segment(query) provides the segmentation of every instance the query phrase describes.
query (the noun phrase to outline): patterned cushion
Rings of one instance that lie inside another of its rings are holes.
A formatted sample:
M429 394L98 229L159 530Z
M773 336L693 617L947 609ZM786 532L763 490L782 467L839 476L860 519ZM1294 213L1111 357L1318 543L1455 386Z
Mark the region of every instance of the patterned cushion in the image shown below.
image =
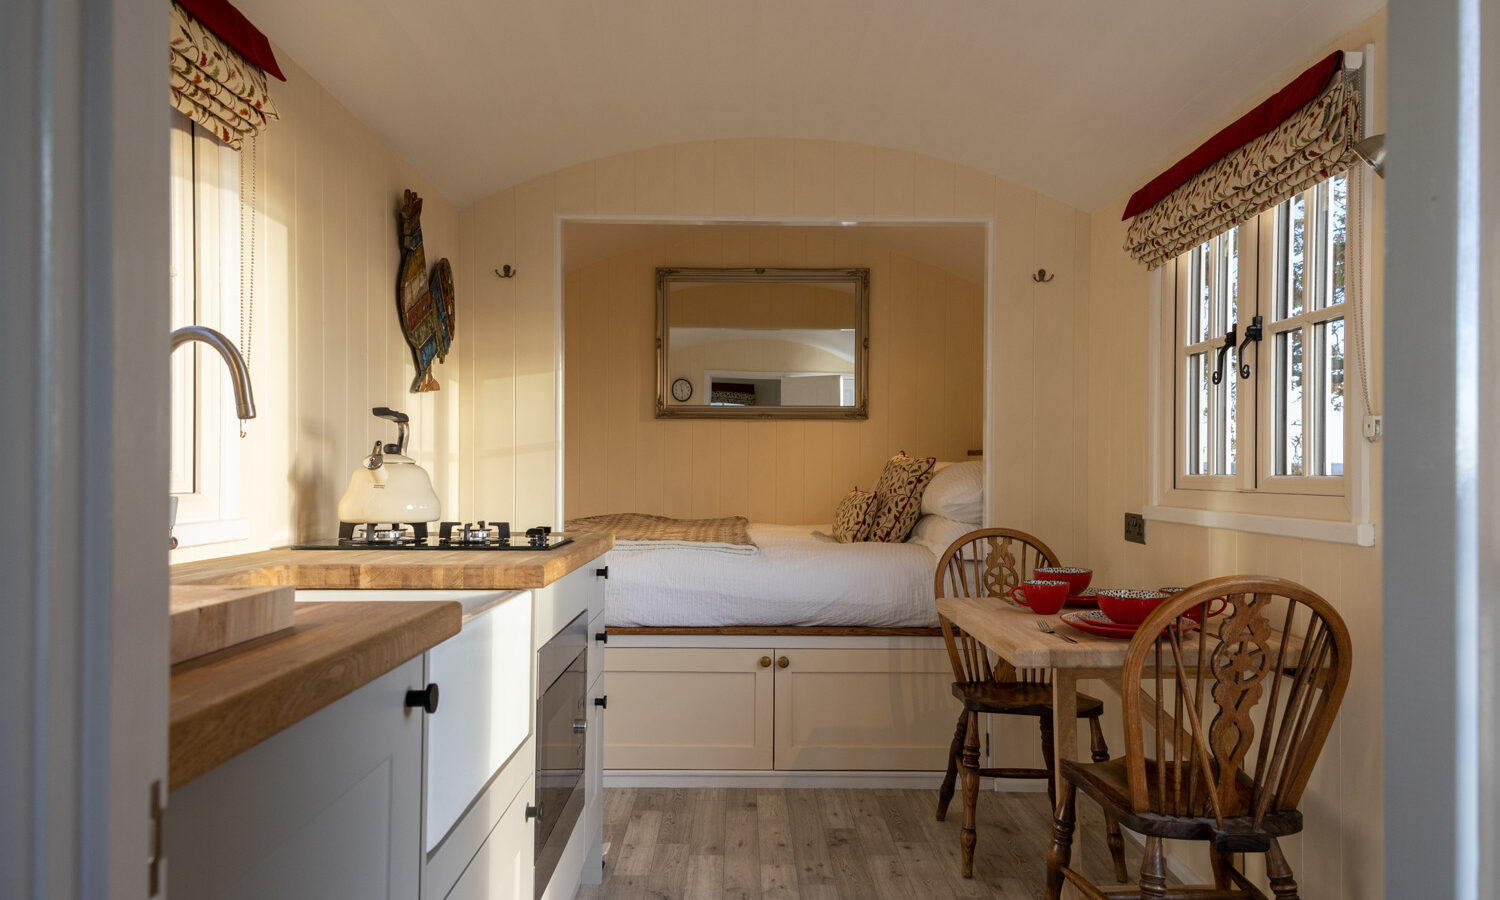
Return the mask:
M833 537L840 542L859 542L867 540L873 523L873 511L877 494L861 491L856 486L841 500L836 509L834 520Z
M935 458L912 458L902 452L888 461L875 490L874 522L868 541L900 542L905 540L920 516L921 497L934 473Z

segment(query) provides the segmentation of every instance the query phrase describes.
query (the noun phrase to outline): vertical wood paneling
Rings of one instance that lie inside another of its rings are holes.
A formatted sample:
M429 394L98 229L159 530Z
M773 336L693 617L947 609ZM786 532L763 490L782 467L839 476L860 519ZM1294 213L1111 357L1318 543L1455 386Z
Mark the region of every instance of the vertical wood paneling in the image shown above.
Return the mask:
M855 483L871 487L885 460L899 449L957 459L978 444L981 420L982 289L976 284L885 250L872 253L851 229L720 227L692 232L590 264L566 275L565 505L567 517L626 510L695 516L748 515L761 521L828 522L839 498ZM876 316L884 340L878 344L878 372L899 365L904 373L892 396L889 378L871 384L874 407L870 420L855 423L813 422L786 427L774 422L665 422L654 418L655 368L655 299L652 272L658 264L744 265L753 263L783 266L873 265ZM900 422L905 444L890 442L891 422Z
M466 336L499 330L479 320L479 292L461 246L479 242L477 216L461 217L443 197L291 61L283 61L290 79L276 93L282 118L260 138L257 189L260 216L255 263L255 333L249 362L259 413L241 447L243 463L237 484L252 536L244 541L174 550L173 562L248 552L335 533L337 504L350 474L377 434L395 438L370 416L370 407L386 404L412 413L417 460L431 471L446 513L457 494L473 446L501 446L506 443L465 428ZM395 210L404 187L418 191L424 198L424 244L429 263L446 256L453 262L459 307L458 343L435 374L444 388L439 397L415 397L406 392L413 371L395 316L394 287L398 255ZM510 431L512 416L507 407L497 411Z

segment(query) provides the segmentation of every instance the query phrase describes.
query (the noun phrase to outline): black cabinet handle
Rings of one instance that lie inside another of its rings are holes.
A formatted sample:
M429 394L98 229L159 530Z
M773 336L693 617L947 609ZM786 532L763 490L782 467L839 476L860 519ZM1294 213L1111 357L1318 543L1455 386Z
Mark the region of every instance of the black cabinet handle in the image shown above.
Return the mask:
M593 702L595 706L602 708L607 708L607 694L593 699Z
M528 803L525 808L525 820L540 819L544 813L544 808L542 803L538 803L534 805Z
M595 642L607 643L608 639L608 635L607 632L602 631L595 634Z
M609 577L609 567L607 566L601 568L597 568L595 572L596 577L600 577L606 579Z
M429 714L436 713L439 702L439 686L435 683L429 683L425 689L414 689L406 691L405 706L409 708L420 708Z

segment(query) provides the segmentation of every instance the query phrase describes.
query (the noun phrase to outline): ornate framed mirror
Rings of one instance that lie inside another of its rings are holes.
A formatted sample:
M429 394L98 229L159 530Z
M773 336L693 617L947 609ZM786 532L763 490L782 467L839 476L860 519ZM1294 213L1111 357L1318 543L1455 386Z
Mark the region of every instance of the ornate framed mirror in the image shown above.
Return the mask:
M657 314L657 418L862 419L868 418L868 315L869 269L719 268L665 268L656 268Z

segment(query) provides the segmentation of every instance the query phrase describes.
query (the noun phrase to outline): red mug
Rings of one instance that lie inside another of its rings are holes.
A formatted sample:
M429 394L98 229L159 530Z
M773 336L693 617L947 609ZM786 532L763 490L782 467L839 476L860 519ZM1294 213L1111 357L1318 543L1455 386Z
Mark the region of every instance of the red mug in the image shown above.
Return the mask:
M1208 613L1209 617L1218 616L1227 606L1226 597L1220 596L1211 599ZM1182 612L1182 615L1198 623L1202 607L1196 606ZM1186 587L1158 587L1158 591L1174 596L1187 589ZM1212 605L1218 603L1217 609Z
M1049 615L1056 614L1066 602L1070 586L1069 582L1057 580L1027 580L1011 589L1011 598L1016 602L1028 607L1034 612L1041 615Z

